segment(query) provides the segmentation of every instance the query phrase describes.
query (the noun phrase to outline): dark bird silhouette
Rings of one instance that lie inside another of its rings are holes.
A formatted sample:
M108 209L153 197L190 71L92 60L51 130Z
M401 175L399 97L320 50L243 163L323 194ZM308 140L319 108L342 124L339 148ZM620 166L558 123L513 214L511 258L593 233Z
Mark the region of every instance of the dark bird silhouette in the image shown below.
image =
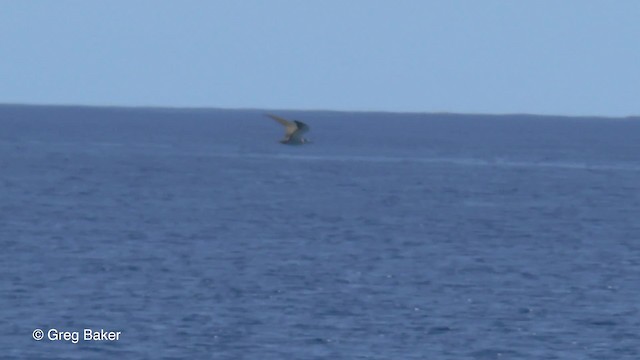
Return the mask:
M290 121L278 116L270 114L265 114L285 127L285 134L284 138L279 142L283 144L294 145L299 145L309 143L310 141L302 136L302 135L310 130L309 126L301 121L295 120Z

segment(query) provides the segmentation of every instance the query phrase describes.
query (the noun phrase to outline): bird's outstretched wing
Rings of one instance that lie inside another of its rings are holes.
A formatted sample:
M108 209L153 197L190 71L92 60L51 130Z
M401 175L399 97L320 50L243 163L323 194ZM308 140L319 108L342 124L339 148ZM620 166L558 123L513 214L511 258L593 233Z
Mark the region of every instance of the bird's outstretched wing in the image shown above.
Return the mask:
M294 122L290 121L278 116L270 114L265 114L285 127L285 135L288 139L292 134L298 130L298 125Z

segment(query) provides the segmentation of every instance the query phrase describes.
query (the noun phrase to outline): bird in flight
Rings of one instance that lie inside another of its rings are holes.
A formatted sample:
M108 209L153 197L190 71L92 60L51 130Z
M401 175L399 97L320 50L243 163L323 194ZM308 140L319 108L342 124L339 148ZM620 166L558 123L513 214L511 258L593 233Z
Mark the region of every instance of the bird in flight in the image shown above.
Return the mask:
M285 127L285 134L284 138L279 142L283 144L294 145L299 145L309 143L310 141L302 136L305 133L310 129L308 125L300 121L296 120L291 121L275 115L269 114L265 114Z

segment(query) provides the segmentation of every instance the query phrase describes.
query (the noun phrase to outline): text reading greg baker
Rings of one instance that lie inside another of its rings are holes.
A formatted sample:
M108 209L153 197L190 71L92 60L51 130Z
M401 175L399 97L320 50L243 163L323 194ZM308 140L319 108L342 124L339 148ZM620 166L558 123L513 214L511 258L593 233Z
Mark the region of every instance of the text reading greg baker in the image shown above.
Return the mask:
M97 341L95 342L104 341L119 341L122 333L121 331L108 331L101 329L98 331L92 329L86 328L81 332L79 331L63 331L53 328L45 332L40 329L35 329L32 334L35 341L39 341L44 339L46 334L46 338L51 341L67 341L76 344L80 341ZM82 338L80 335L82 332Z

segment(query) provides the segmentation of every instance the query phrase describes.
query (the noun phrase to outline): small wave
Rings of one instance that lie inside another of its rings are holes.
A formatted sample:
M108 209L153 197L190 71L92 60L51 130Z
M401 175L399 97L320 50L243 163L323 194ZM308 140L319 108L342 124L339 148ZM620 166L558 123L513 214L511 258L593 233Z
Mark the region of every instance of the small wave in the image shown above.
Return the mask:
M442 156L427 157L407 156L359 155L348 155L272 153L255 152L244 148L240 151L227 149L221 151L213 152L205 148L193 149L182 149L171 144L157 143L97 142L80 143L68 142L45 142L37 140L28 140L25 145L38 147L45 146L59 148L71 148L81 146L86 146L98 148L129 148L141 150L168 151L175 155L190 156L205 156L240 159L267 159L291 161L341 162L393 163L414 165L423 164L428 165L439 164L463 166L507 168L576 170L580 171L640 172L640 164L625 162L603 163L593 163L573 161L525 160L514 160L501 158L485 159L468 157ZM16 142L8 141L0 141L0 146L16 146Z
M621 163L607 164L594 164L575 162L549 161L525 161L498 159L482 159L450 157L433 157L429 158L421 157L405 157L371 156L331 155L306 155L245 153L243 154L216 154L213 156L228 157L238 157L264 159L276 159L296 161L316 161L392 163L427 164L446 164L464 166L500 167L507 168L544 168L574 170L597 171L625 171L640 172L640 165L636 164Z

